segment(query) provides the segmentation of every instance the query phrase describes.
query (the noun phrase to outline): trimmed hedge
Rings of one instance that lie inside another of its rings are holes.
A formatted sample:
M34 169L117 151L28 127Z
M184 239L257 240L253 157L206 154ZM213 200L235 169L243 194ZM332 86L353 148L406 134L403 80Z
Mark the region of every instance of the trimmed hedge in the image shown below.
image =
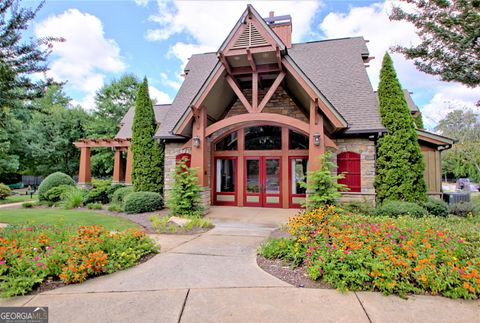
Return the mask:
M127 213L138 213L149 212L161 209L163 206L163 199L159 193L151 192L134 192L127 195L124 200L124 211Z
M375 214L379 216L386 216L395 218L401 216L408 215L419 218L426 215L426 210L416 203L399 201L390 201L376 208Z
M45 198L45 194L52 188L62 185L66 185L75 186L75 181L68 175L64 173L60 172L55 172L46 177L42 182L39 187L38 192L39 196L39 200L46 200Z
M44 195L44 200L47 201L55 203L55 202L59 202L62 198L63 195L68 191L72 189L72 185L67 185L63 184L58 186L54 187L47 191Z
M463 201L458 203L452 204L449 207L449 212L454 215L458 216L465 217L469 215L475 215L476 212L475 207L472 202L463 202Z
M118 189L113 193L113 195L111 201L114 205L115 204L123 205L124 200L127 195L133 192L133 187L123 187Z
M4 200L9 196L11 195L11 189L6 185L2 183L0 183L0 200Z
M448 204L443 201L439 199L432 198L428 198L428 200L422 205L425 210L430 214L434 216L447 217L449 213Z

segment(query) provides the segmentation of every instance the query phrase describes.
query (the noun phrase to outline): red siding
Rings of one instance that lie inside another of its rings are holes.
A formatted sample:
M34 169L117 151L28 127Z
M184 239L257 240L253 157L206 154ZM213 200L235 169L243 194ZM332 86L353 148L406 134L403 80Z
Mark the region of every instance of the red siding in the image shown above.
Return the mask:
M361 192L361 171L360 154L353 152L344 152L337 155L337 167L338 165L337 173L340 174L344 172L345 178L338 180L338 183L346 185L349 189L349 192Z

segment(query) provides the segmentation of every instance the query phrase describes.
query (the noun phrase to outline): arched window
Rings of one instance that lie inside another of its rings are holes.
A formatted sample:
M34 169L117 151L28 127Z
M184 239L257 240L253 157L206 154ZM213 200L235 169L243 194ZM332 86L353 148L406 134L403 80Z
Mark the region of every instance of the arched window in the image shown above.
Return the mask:
M236 151L238 148L237 132L232 132L232 133L226 136L222 140L217 143L216 142L215 149L217 151Z
M281 137L281 127L265 125L263 126L257 126L253 127L245 128L245 150L281 150L282 146Z
M342 173L346 176L342 179L338 179L338 183L346 185L349 189L349 192L361 192L361 155L357 153L353 152L344 152L337 155L337 173L340 174Z

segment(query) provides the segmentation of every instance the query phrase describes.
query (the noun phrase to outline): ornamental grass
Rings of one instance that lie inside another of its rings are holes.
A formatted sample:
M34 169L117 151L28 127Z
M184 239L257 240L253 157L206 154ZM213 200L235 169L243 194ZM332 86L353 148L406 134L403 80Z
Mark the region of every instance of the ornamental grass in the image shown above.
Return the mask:
M61 279L65 284L80 283L90 277L110 273L133 266L143 256L157 251L155 243L141 231L131 229L118 233L113 233L100 226L61 227L40 225L41 226L22 226L0 229L0 291L3 297L8 297L27 294L37 285L48 279Z
M480 293L480 221L476 218L471 219L447 218L428 218L416 219L411 217L389 218L368 217L347 213L338 208L330 206L295 216L289 220L287 227L292 236L293 252L304 261L309 276L315 280L320 278L341 290L374 290L389 294L396 294L404 297L410 293L419 294L425 293L453 298L478 299ZM285 258L295 258L291 255Z

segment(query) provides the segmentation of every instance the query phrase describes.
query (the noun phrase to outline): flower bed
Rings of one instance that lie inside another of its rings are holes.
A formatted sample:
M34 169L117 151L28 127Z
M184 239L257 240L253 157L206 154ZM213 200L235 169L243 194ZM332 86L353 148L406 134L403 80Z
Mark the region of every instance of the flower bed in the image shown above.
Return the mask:
M66 284L82 282L89 277L113 272L133 266L143 256L157 251L154 242L141 231L130 229L120 233L112 233L100 226L61 227L55 226L38 226L30 227L25 226L0 229L0 290L4 298L28 293L34 286L39 284L48 278L59 278Z
M480 222L476 219L448 219L430 218L416 219L409 217L401 217L397 219L359 216L345 213L334 207L326 207L291 218L287 227L293 238L269 241L260 248L260 253L268 258L283 258L295 265L303 262L310 277L315 280L321 278L336 288L343 290L377 290L387 294L396 294L404 296L410 293L423 293L438 294L453 298L477 299L480 293Z

